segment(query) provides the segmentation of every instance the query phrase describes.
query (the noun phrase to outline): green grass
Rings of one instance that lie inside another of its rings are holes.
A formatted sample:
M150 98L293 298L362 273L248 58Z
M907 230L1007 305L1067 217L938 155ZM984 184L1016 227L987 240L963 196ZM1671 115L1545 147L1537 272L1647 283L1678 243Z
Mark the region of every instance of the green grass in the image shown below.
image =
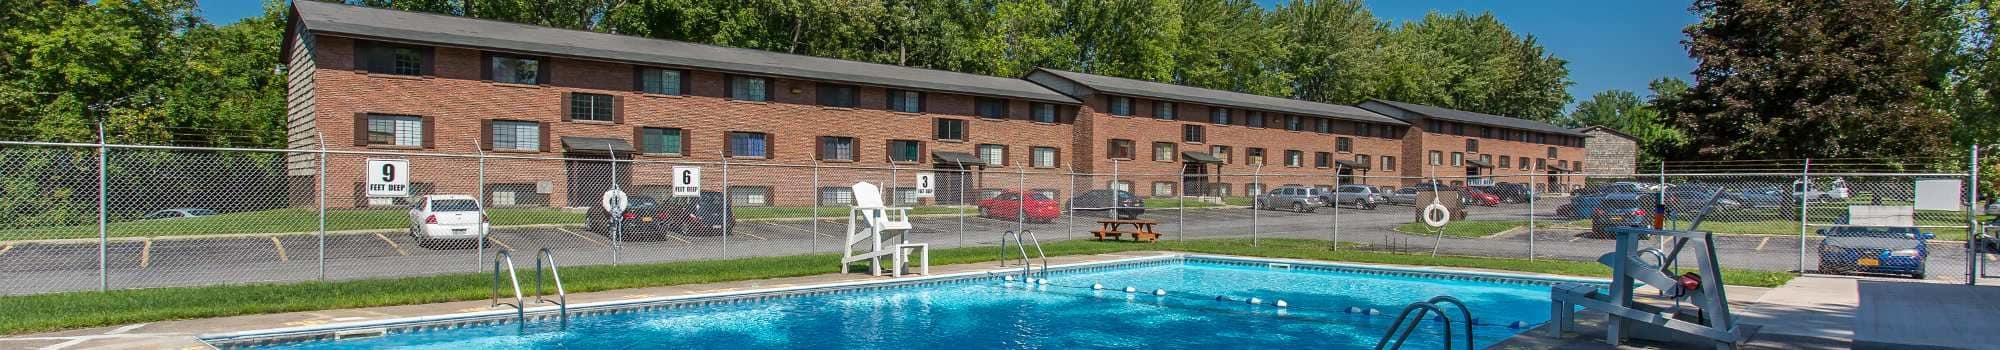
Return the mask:
M144 289L0 297L0 310L11 310L0 321L0 335L180 319L317 310L434 303L489 298L490 276L483 274L456 274L452 275L326 282L311 282ZM1049 255L1057 256L1151 250L1166 250L1199 253L1371 263L1476 268L1593 277L1608 276L1609 268L1590 262L1392 254L1354 250L1330 251L1326 240L1264 239L1255 247L1242 238L1155 243L1088 241L1063 241L1044 245ZM569 292L584 292L631 288L817 275L838 272L836 254L801 255L612 266L578 266L565 269L565 282ZM941 265L994 261L992 246L934 250L933 264ZM1782 285L1792 277L1789 273L1729 270L1725 284L1767 287Z
M1460 220L1447 223L1443 229L1444 235L1452 237L1471 238L1481 238L1519 227L1525 227L1528 223L1524 220ZM1412 222L1395 227L1396 231L1408 234L1423 235L1430 235L1430 229L1424 224L1420 222ZM1561 223L1545 221L1537 223L1537 227L1545 228ZM1589 222L1585 222L1586 227Z

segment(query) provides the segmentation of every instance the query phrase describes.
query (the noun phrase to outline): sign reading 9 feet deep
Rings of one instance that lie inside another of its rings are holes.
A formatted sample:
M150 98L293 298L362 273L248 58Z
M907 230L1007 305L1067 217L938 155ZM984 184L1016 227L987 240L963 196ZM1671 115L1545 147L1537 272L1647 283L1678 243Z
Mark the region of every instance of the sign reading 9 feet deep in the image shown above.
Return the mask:
M405 159L367 159L363 176L366 180L366 197L406 197L410 196L409 175L409 162Z
M700 167L696 166L676 166L672 168L672 183L671 190L674 197L700 197Z

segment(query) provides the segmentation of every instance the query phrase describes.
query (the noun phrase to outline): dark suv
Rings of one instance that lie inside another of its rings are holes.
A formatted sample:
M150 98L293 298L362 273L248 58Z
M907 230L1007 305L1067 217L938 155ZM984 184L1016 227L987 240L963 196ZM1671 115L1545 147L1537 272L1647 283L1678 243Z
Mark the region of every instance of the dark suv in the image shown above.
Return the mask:
M1529 187L1523 184L1502 182L1489 186L1478 186L1479 190L1498 197L1501 202L1506 203L1525 203L1533 193Z
M620 222L624 230L623 239L630 239L641 234L659 235L670 232L685 235L716 236L724 233L725 228L734 228L734 219L723 200L723 194L719 192L701 192L700 198L684 197L673 197L662 200L648 195L631 195L628 199L628 206L621 216ZM609 236L613 233L609 228L613 221L607 211L600 207L593 206L586 213L586 229Z
M1607 238L1614 235L1607 229L1618 226L1641 227L1651 227L1655 215L1662 214L1657 212L1655 205L1656 193L1612 193L1603 195L1588 215L1592 219L1591 226L1591 237Z
M1143 200L1131 192L1105 189L1086 190L1069 201L1069 206L1072 210L1092 212L1105 212L1108 217L1115 209L1116 219L1134 219L1145 212Z

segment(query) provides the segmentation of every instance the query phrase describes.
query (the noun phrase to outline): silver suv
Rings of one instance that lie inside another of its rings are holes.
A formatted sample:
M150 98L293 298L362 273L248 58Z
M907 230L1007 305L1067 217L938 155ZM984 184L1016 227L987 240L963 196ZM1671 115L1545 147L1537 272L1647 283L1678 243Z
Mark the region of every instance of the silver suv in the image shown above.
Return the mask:
M1258 195L1255 199L1257 209L1288 209L1301 213L1312 213L1316 208L1324 205L1329 192L1324 189L1296 186L1284 186L1272 190L1266 194Z
M1322 199L1328 206L1343 205L1372 210L1379 204L1388 202L1377 187L1362 185L1342 185L1334 191L1330 192Z

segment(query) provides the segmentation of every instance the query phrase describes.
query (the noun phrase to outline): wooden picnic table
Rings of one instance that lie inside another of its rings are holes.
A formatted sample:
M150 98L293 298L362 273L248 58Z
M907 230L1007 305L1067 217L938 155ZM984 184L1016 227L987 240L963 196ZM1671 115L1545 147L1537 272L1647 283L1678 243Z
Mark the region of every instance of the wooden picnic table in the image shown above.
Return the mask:
M1150 220L1136 220L1115 219L1111 220L1098 220L1101 226L1099 230L1090 231L1099 241L1108 238L1116 240L1125 235L1131 235L1135 241L1142 240L1156 242L1161 235L1153 229L1159 222ZM1126 225L1133 226L1131 231L1119 230Z

